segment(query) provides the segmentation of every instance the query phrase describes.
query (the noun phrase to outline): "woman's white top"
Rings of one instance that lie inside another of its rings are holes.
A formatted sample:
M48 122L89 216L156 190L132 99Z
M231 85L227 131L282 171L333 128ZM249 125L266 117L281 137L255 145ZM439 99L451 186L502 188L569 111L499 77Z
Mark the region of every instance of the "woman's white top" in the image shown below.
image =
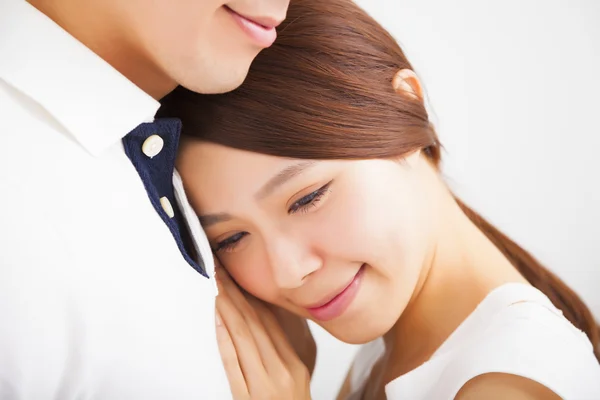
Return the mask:
M462 387L473 378L486 373L505 373L525 377L543 385L565 400L600 400L600 365L594 355L592 346L586 335L571 324L543 293L528 284L510 283L493 290L439 348L429 360L415 369L395 379L386 385L385 392L388 400L440 400L453 399ZM351 394L350 399L359 399L373 366L384 353L384 344L381 338L361 346L354 361L350 378Z

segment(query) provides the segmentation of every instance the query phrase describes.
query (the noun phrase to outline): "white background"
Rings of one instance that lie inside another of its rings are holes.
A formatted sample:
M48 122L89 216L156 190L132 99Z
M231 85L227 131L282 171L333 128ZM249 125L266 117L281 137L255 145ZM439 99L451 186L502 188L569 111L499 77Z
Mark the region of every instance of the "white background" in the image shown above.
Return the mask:
M446 149L444 171L449 183L462 198L536 256L577 291L600 319L600 129L597 124L600 113L600 0L509 0L495 1L469 0L357 0L360 4L396 37L423 81L436 127ZM356 348L333 339L319 328L314 328L319 350L313 385L314 400L334 400Z

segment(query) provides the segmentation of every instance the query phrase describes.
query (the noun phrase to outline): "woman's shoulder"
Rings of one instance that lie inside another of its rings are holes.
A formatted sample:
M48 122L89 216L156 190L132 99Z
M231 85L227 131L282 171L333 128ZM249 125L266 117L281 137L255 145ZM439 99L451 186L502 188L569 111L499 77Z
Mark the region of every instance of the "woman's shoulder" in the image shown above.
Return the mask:
M457 352L449 361L441 380L454 396L470 382L472 387L475 382L480 389L482 385L502 382L507 390L517 389L522 385L522 389L547 389L564 399L575 399L600 398L600 365L595 357L592 345L585 334L574 326L548 301L519 301L500 311L473 341Z
M594 355L593 348L586 335L570 323L546 296L531 286L520 284L510 284L493 291L427 363L385 386L388 399L411 398L428 399L513 398L518 399L551 398L552 393L561 399L600 399L600 365Z
M510 374L498 373L488 373L474 378L469 381L462 387L454 398L454 400L478 400L482 399L491 400L503 400L507 399L516 400L564 400L553 391L540 383L523 377Z

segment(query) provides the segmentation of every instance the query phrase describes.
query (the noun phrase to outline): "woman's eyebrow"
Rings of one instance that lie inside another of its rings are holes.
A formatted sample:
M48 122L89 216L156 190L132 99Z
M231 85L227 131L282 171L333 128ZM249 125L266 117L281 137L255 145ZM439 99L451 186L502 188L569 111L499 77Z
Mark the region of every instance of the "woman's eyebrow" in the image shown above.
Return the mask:
M263 199L271 194L279 187L293 178L301 174L314 165L315 165L316 161L302 161L295 164L288 166L280 171L271 178L259 189L255 195L255 199L259 200ZM199 215L199 221L204 229L219 223L228 221L232 219L231 215L227 213L217 213L213 214Z
M257 192L254 197L258 200L263 199L268 196L279 187L291 179L299 175L309 168L315 165L316 161L302 161L295 164L289 166L283 169L266 182Z
M225 222L233 218L232 217L231 215L227 213L215 213L217 214L212 214L200 215L199 218L201 224L203 228L207 228L218 223Z

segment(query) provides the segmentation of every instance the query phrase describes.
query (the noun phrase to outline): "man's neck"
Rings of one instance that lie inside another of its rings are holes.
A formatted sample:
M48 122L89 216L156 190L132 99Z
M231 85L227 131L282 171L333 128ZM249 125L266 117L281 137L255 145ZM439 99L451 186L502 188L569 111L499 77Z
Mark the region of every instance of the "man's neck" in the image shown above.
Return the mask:
M147 54L128 37L107 14L104 10L93 9L89 2L73 1L27 0L32 5L46 15L70 34L103 59L119 72L152 97L158 100L166 95L176 87L176 83L160 70Z

